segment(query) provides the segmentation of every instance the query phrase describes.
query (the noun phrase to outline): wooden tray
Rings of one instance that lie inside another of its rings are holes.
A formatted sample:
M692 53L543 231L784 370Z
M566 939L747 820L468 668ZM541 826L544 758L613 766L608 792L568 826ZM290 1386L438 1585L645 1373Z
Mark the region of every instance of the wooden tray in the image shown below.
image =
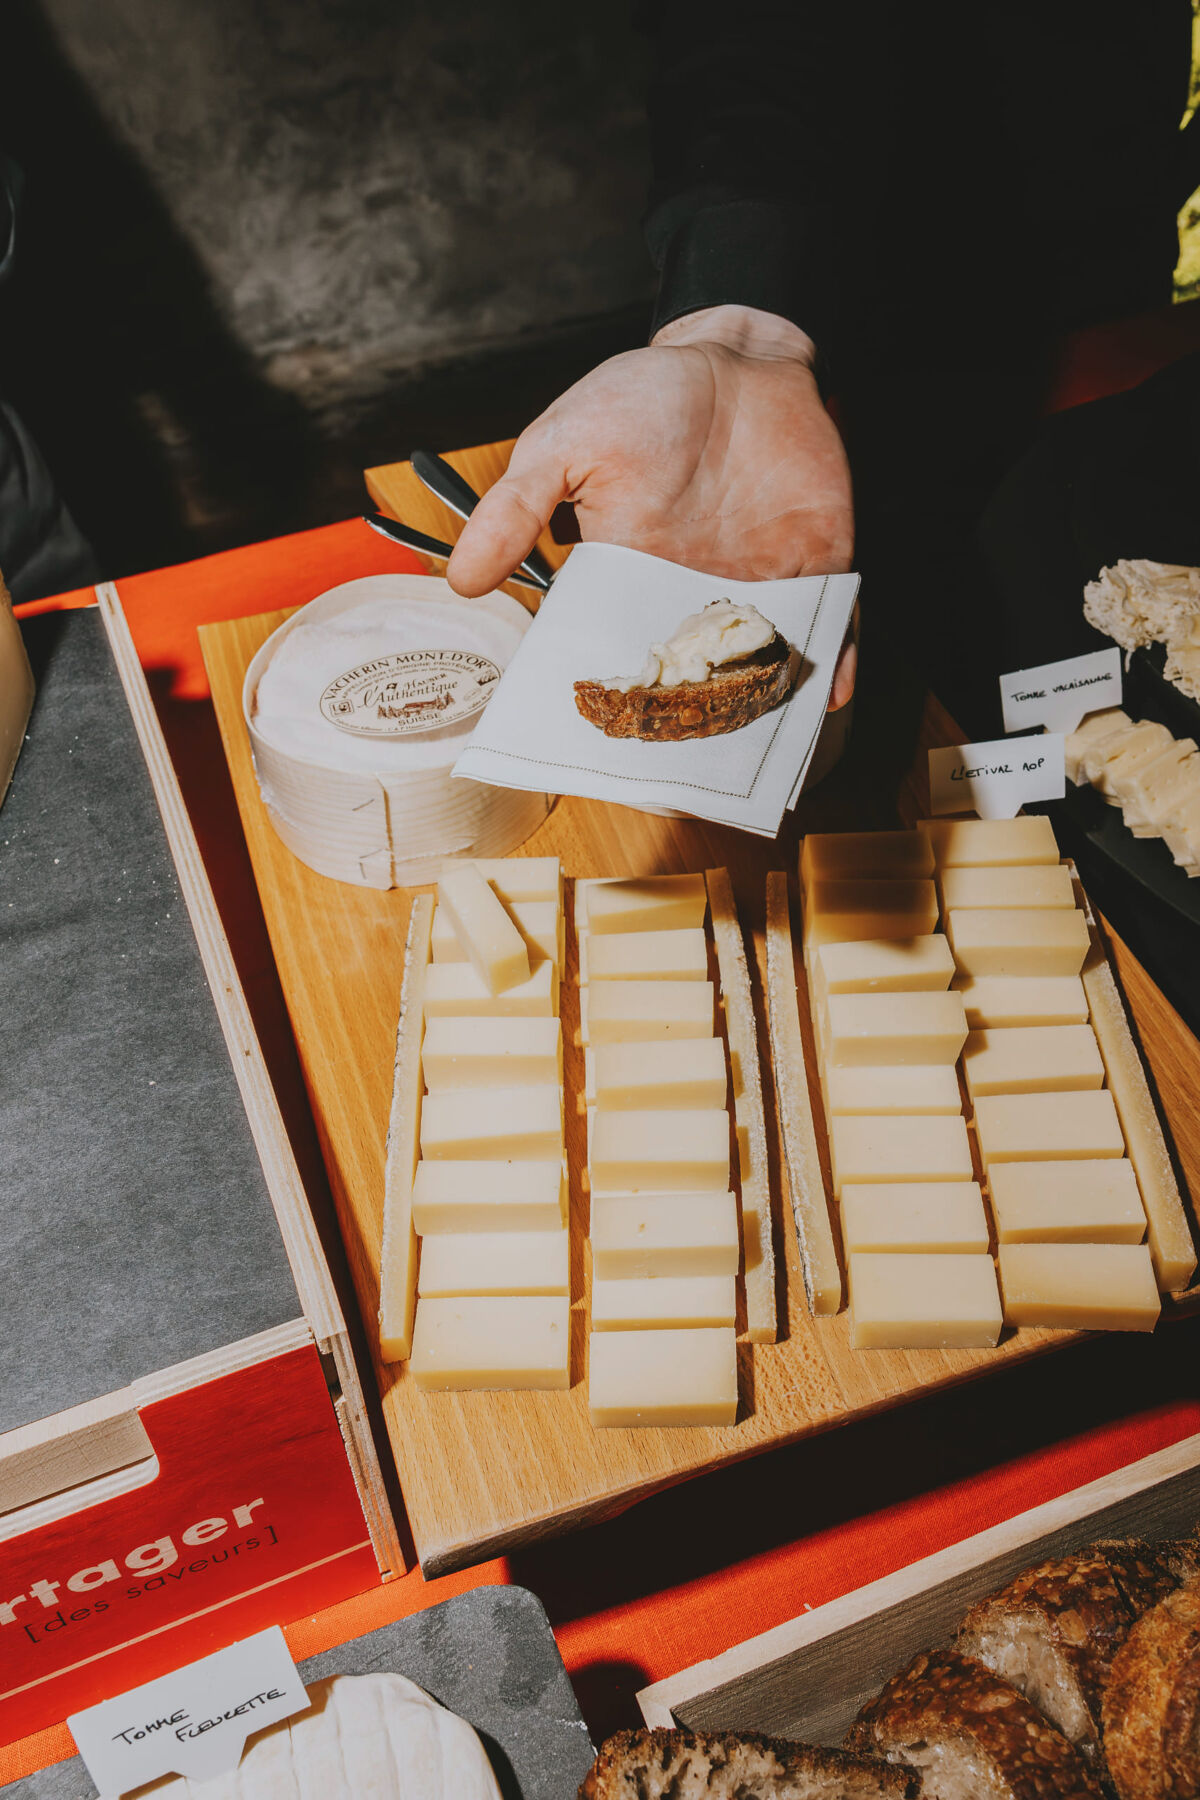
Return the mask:
M584 1380L585 1199L573 1180L575 1338L572 1355L573 1386L568 1393L422 1394L404 1369L376 1362L385 1416L418 1555L426 1575L439 1574L576 1524L598 1519L665 1485L1070 1341L1072 1334L1021 1329L992 1351L852 1352L846 1315L814 1320L806 1305L789 1205L782 1199L772 1095L767 1082L777 1264L783 1272L778 1345L741 1347L742 1416L733 1428L595 1432L588 1421ZM241 709L242 675L253 653L285 615L278 613L202 628L200 634L225 748L369 1338L375 1338L382 1211L383 1156L409 895L342 886L312 873L291 856L270 828L255 781ZM578 798L563 799L521 853L559 855L568 876L668 872L728 865L762 985L765 874L770 867L794 869L800 825L854 824L854 816L829 817L830 793L821 791L773 844L698 821L659 818ZM573 1171L583 1163L583 1119L567 1121ZM927 741L957 742L949 722L927 713ZM564 986L564 1021L569 1041L577 992L570 967ZM1186 1116L1187 1044L1182 1034L1177 1116Z
M968 1607L1038 1561L1068 1553L1102 1537L1137 1536L1155 1540L1188 1533L1200 1518L1200 1436L1193 1436L818 1608L642 1691L637 1696L645 1721L652 1726L686 1725L694 1729L754 1731L831 1745L839 1744L861 1706L919 1651L948 1643Z

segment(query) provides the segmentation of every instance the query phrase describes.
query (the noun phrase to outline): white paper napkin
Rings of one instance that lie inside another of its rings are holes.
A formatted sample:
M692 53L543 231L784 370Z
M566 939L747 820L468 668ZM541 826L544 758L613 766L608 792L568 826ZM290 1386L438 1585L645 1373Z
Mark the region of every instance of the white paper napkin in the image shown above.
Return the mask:
M513 658L452 773L494 785L585 796L653 810L670 808L772 837L797 799L823 722L837 660L860 582L856 574L747 583L706 575L625 547L584 543L574 549ZM785 703L740 730L709 738L662 744L608 737L578 714L573 682L635 674L652 642L667 640L685 618L721 596L756 606L800 654L800 671Z

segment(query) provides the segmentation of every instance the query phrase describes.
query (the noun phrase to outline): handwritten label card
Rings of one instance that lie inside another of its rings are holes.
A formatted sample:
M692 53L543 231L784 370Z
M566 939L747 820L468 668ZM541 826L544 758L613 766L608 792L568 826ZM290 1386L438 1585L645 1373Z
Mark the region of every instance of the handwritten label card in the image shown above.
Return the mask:
M280 1629L276 1626L68 1718L68 1725L93 1781L102 1795L120 1796L172 1772L197 1781L208 1781L236 1767L248 1736L307 1709L310 1703Z
M1064 737L1060 734L1045 734L929 750L929 766L932 813L936 816L974 810L982 819L1015 817L1025 802L1063 797L1065 790Z
M1025 731L1041 725L1049 732L1071 733L1088 713L1122 704L1121 651L1115 647L1000 676L1005 732Z

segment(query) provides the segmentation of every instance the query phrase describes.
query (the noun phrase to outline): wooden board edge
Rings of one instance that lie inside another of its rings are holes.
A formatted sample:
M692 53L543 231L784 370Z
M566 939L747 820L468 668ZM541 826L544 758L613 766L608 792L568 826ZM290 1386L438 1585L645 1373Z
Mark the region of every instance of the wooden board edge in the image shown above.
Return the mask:
M676 1708L807 1647L992 1560L1121 1501L1129 1499L1200 1465L1199 1433L1054 1498L771 1629L638 1692L636 1698L646 1724L674 1725Z

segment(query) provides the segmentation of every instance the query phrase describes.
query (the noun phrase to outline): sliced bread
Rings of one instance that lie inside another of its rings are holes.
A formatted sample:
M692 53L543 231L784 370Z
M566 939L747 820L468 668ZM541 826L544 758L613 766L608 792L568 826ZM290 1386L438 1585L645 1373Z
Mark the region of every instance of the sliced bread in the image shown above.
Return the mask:
M657 1729L625 1731L607 1740L579 1791L579 1800L916 1800L921 1782L912 1771L893 1767L880 1759L750 1734L712 1733Z
M1103 1740L1110 1778L1121 1800L1195 1800L1200 1794L1200 1579L1193 1579L1151 1608L1133 1626L1113 1662L1103 1701Z

